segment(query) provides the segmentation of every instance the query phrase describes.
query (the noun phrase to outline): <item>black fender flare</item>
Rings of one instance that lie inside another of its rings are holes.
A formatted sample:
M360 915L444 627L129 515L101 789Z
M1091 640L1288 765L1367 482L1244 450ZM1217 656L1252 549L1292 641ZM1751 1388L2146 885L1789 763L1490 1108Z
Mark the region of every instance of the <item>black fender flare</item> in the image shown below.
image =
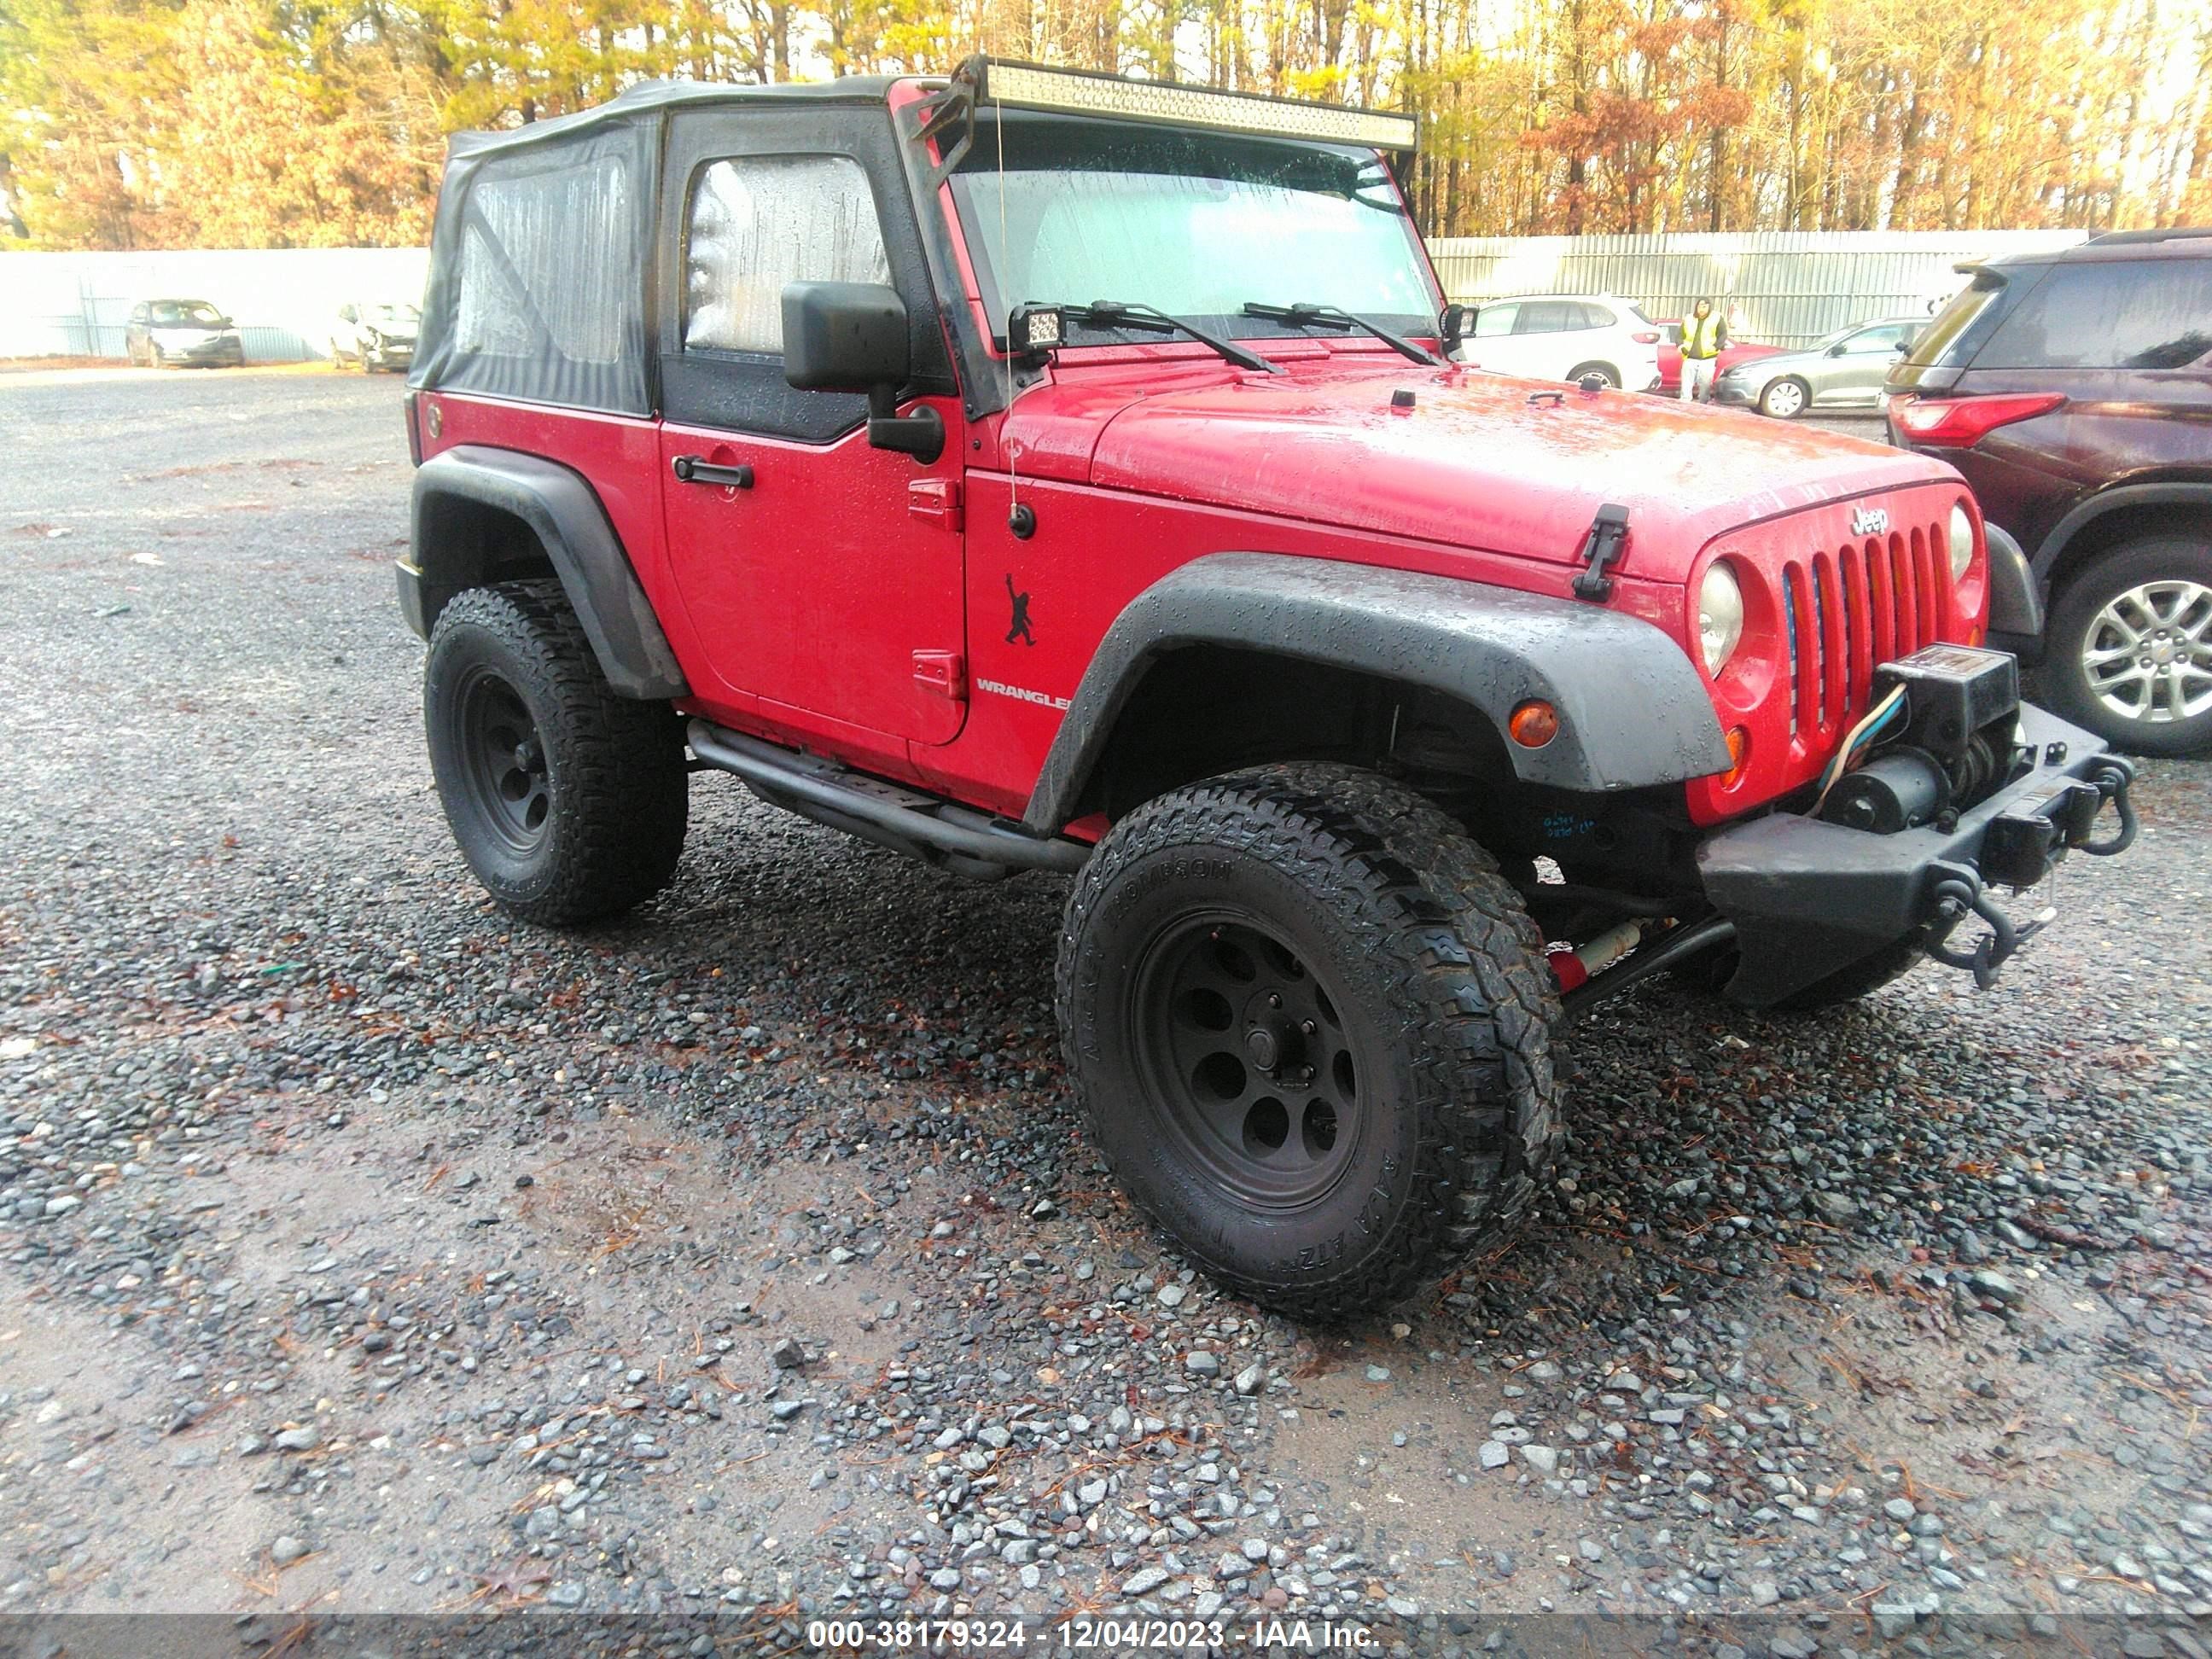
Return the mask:
M1726 769L1732 763L1703 678L1680 646L1652 623L1604 607L1430 574L1293 556L1224 551L1182 564L1133 599L1106 633L1078 686L1024 814L1030 830L1054 833L1069 821L1121 714L1154 660L1181 647L1221 644L1352 669L1449 695L1480 711L1503 734L1513 708L1530 698L1551 702L1562 717L1559 733L1539 750L1504 744L1522 781L1571 791L1604 793L1674 783Z
M2040 586L2018 541L2000 526L1984 520L1984 533L1989 575L1988 630L1991 634L2032 640L2040 636L2045 622Z
M479 542L453 529L460 507L489 507L517 518L535 534L583 627L611 687L620 695L648 701L684 696L689 689L678 662L599 496L584 477L567 466L538 457L488 447L455 446L426 462L416 473L412 491L410 559L399 566L403 609L413 630L426 638L445 602L466 587L497 579Z
M2046 589L2069 544L2090 524L2114 512L2141 506L2191 505L2212 512L2212 480L2172 479L2119 485L2100 491L2068 511L2043 538L2031 561L2035 575Z

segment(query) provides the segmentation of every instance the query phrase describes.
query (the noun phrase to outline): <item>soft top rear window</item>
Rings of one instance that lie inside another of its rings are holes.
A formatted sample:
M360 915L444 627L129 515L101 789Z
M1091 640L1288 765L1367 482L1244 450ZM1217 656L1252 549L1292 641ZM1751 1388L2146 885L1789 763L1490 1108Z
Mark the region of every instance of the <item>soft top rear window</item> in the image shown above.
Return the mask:
M648 122L603 122L509 148L456 145L446 174L433 240L433 261L411 384L540 403L641 415L647 412L643 275L649 260L656 134Z

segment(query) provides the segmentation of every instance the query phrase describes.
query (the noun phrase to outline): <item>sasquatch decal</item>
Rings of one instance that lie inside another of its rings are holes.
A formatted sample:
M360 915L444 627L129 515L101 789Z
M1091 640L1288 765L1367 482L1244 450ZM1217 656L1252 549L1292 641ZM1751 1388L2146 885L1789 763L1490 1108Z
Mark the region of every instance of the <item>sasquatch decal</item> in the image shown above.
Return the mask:
M1016 592L1010 572L1005 578L1011 605L1011 623L1005 641L1011 644L1018 639L1026 645L1034 646L1036 641L1031 629L1030 616L1030 593Z

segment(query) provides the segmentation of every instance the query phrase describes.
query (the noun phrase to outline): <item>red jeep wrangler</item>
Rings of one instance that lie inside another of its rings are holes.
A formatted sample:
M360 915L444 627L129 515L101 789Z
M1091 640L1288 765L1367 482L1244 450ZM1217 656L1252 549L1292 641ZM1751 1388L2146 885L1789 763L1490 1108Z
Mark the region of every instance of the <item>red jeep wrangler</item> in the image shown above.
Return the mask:
M975 878L1038 869L1071 876L1056 987L1068 1066L1094 1134L1134 1196L1194 1261L1255 1301L1315 1317L1385 1303L1527 1206L1561 1125L1551 1043L1562 1015L1670 969L1753 1006L1813 1008L1863 994L1928 953L1988 977L2022 937L1990 890L2033 884L2068 847L2115 853L2130 838L2127 769L2092 736L2019 702L2013 659L1979 648L1990 611L2033 606L2025 571L1990 557L1973 501L1948 467L1899 451L1595 387L1537 386L1447 364L1462 317L1442 299L1393 169L1414 139L1410 118L975 59L952 76L769 88L646 85L586 114L454 141L407 415L419 468L400 597L428 651L425 714L434 775L460 850L490 894L528 921L588 923L652 896L678 861L690 769L726 769L769 802Z

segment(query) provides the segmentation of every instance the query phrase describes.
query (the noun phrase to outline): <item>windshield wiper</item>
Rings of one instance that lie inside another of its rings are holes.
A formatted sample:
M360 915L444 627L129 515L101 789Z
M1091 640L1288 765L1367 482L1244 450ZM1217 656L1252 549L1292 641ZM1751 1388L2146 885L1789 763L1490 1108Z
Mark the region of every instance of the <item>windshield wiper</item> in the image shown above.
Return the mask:
M1246 316L1275 320L1297 327L1321 326L1362 331L1386 343L1401 355L1413 362L1429 366L1441 366L1441 360L1425 349L1365 318L1332 306L1308 303L1278 306L1249 301L1242 308Z
M1283 367L1236 343L1201 329L1190 323L1145 305L1098 300L1087 305L1069 305L1060 307L1065 316L1092 328L1166 333L1180 333L1213 349L1224 359L1252 370L1273 374L1285 373Z

